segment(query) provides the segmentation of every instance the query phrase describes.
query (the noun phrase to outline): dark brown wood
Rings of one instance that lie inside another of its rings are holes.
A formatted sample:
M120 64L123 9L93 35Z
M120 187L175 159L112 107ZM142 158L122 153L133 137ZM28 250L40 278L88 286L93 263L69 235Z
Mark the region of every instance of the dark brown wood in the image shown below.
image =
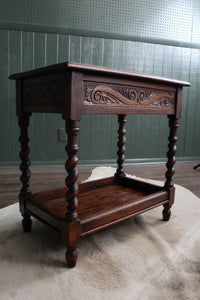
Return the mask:
M189 82L172 79L161 77L144 74L115 69L112 69L104 67L77 63L71 62L64 62L66 63L61 63L45 67L40 68L33 70L19 73L10 75L8 79L22 79L40 75L41 74L50 74L53 72L60 72L68 70L71 72L72 71L80 72L86 74L100 74L104 76L114 77L114 76L122 78L129 78L133 79L137 78L141 81L145 80L149 80L153 82L164 83L171 85L180 86L190 86Z
M21 129L21 149L20 156L22 160L21 168L22 174L21 178L22 186L20 194L21 211L24 217L23 224L25 231L29 231L31 227L30 214L61 231L66 248L66 259L68 267L74 267L77 259L77 252L76 248L80 238L91 233L105 228L160 205L164 205L163 219L168 220L170 216L170 209L174 200L174 187L172 179L174 172L175 156L176 148L175 143L177 139L176 132L181 111L182 91L182 86L189 86L190 83L153 76L72 63L66 63L10 76L10 79L17 79L17 113L19 117L19 125ZM123 169L125 146L125 132L126 114L161 114L168 115L170 131L167 169L165 186L162 188L127 178ZM61 113L66 123L66 131L68 138L66 149L68 159L65 165L68 175L65 181L66 187L48 192L37 193L32 195L29 186L29 180L30 174L29 170L28 123L28 117L32 112ZM118 168L114 177L83 184L78 188L77 151L78 153L77 137L79 130L79 124L82 114L117 114L119 123L118 140Z
M22 84L22 80L18 79L16 81L16 115L18 116L22 115L22 91L23 93Z
M168 116L169 120L169 125L170 131L168 148L169 148L167 155L168 160L166 164L167 170L166 175L165 173L166 180L164 188L169 191L169 201L168 203L164 205L163 216L163 220L167 222L170 218L171 214L171 206L172 206L174 202L174 198L175 190L173 180L173 176L175 172L175 166L176 160L175 156L177 149L176 145L174 144L178 141L177 134L177 130L179 126L179 120L175 117L177 116Z
M120 177L120 181L115 177L112 177L84 183L79 185L79 204L77 209L81 225L81 235L82 237L92 232L95 232L102 229L109 224L117 223L119 220L126 219L132 216L162 204L168 202L168 192L157 186L124 177ZM61 221L65 219L65 212L67 208L65 197L66 190L62 188L59 190L53 190L51 194L47 192L46 193L34 194L32 199L29 203L27 208L33 213L44 219L59 230L62 229L58 221L52 224L52 219ZM56 198L51 198L53 194Z
M46 191L50 188L59 191L58 187L63 187L63 183L65 179L66 172L63 166L50 166L46 167L33 167L31 174L31 185L32 189L35 193L33 194L41 195L42 198L46 193L50 195L52 190ZM16 194L17 194L20 188L19 180L18 179L19 175L19 171L15 168L0 168L0 208L8 206L17 202ZM194 170L194 165L198 163L197 161L195 162L176 162L176 172L174 176L174 183L182 186L189 190L193 193L200 198L200 168ZM140 177L147 178L154 180L159 180L164 181L164 176L166 167L164 163L150 163L145 164L138 163L133 165L125 164L124 169L126 173ZM79 183L87 179L91 174L91 172L94 168L94 166L79 165L79 176L78 181ZM59 198L59 195L57 196L52 193L52 198ZM62 188L65 190L62 194L66 192L66 188ZM45 182L43 181L45 176ZM80 192L80 185L79 190Z
M34 112L60 113L62 113L62 108L66 97L65 92L65 73L62 72L58 73L53 73L39 76L35 77L30 77L23 81L23 91L22 95L23 99L22 108L25 113Z
M176 109L176 119L180 119L181 117L182 104L182 100L183 88L181 87L180 86L177 90L177 94Z
M84 80L84 96L82 100L83 104L82 114L89 114L93 113L98 114L170 114L175 114L176 88L172 85L167 85L163 83L154 82L150 80L139 80L139 77L127 78L114 76L111 78L104 75L95 73L96 74L84 74L83 78Z
M78 201L77 197L78 193L78 182L77 184L78 176L78 170L76 166L78 162L77 154L79 150L77 143L77 137L79 130L79 121L67 120L66 123L66 131L68 138L68 142L66 147L66 151L68 155L68 160L66 161L65 168L68 173L65 182L68 189L65 197L67 204L67 211L65 215L65 219L63 222L63 229L62 227L64 241L67 248L66 256L67 266L70 267L74 267L76 263L77 257L76 245L78 244L80 237L80 221L77 210L78 205Z
M18 124L20 128L20 134L19 141L21 146L21 150L19 154L19 156L21 160L20 168L21 172L20 181L21 179L22 186L19 194L19 198L20 210L23 217L22 223L24 231L25 232L30 232L31 230L32 220L31 222L30 215L25 210L26 206L26 202L31 199L32 195L30 188L30 183L29 178L30 180L31 173L29 169L30 163L29 155L30 151L30 149L28 145L29 140L28 133L29 119L30 115L23 114L18 117Z
M119 130L118 131L118 144L117 142L118 149L118 153L117 151L118 158L117 163L118 167L116 171L116 175L114 175L118 177L121 176L125 176L125 173L123 167L124 162L125 158L125 154L124 156L125 151L125 147L126 137L125 138L126 131L125 127L126 121L126 115L118 115Z

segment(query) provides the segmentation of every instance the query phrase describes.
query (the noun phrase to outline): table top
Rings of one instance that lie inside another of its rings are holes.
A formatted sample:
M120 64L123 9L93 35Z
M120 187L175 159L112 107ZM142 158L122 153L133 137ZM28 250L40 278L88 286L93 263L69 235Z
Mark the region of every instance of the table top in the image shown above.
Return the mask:
M16 80L17 94L17 114L38 112L45 113L61 113L64 119L80 120L83 114L161 114L170 115L175 114L178 119L181 115L182 97L182 86L190 86L189 82L142 74L120 70L71 62L66 62L12 75L8 78Z
M155 82L168 84L178 86L190 86L189 82L173 79L144 74L127 71L109 68L102 67L100 66L88 65L79 63L69 62L64 62L66 63L61 63L29 71L25 72L17 73L9 76L9 79L22 79L41 74L48 72L71 71L79 72L87 74L87 73L94 74L99 74L111 76L117 76L121 78L133 79L142 80L154 81Z

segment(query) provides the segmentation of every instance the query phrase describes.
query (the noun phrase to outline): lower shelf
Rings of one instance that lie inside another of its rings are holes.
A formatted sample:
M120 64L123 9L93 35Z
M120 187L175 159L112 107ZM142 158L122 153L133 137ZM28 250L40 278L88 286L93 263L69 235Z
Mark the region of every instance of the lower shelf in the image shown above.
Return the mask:
M114 224L138 214L168 202L168 192L157 186L125 177L118 179L114 177L83 183L79 185L78 202L78 210L81 226L81 237ZM27 203L26 208L31 214L45 221L61 231L61 220L63 220L67 211L67 203L65 199L66 188L34 194L32 199Z

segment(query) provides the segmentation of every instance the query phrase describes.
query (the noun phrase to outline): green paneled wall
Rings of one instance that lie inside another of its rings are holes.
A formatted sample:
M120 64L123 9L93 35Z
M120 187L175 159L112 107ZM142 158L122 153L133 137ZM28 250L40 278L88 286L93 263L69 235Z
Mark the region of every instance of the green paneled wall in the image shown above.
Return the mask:
M183 112L179 130L178 152L176 156L185 159L195 159L199 158L200 142L199 132L200 124L200 104L198 93L200 86L200 76L199 72L200 58L200 50L186 48L138 42L57 34L10 30L2 29L0 33L1 46L0 51L0 85L1 89L0 98L0 136L1 140L0 157L0 165L10 165L17 164L19 148L18 141L19 131L17 125L17 119L15 115L15 83L7 79L9 74L69 60L73 61L110 67L186 80L192 83L191 88L184 88L183 101ZM166 156L168 129L165 116L128 116L126 154L127 159L152 160L161 160ZM81 122L81 128L79 139L80 152L79 157L82 163L95 162L111 162L116 156L117 120L115 116L84 116ZM59 115L34 114L31 118L30 132L32 153L30 158L34 164L62 163L65 159L64 142L58 142L58 129L64 127L64 122Z
M34 0L0 0L0 138L1 142L0 153L0 166L9 166L18 164L19 145L18 141L19 131L15 114L15 82L7 80L10 74L70 60L71 61L86 63L162 76L190 81L193 86L184 89L182 118L180 124L177 157L181 160L200 160L200 103L198 95L200 84L200 5L199 0L168 0L164 1L156 0L117 1L109 0L60 0L54 1ZM127 123L127 132L126 155L128 162L143 161L160 161L166 158L168 129L166 116L129 116ZM79 156L81 163L112 162L116 159L116 145L118 124L116 116L91 116L83 116L79 138L80 151ZM31 156L32 163L37 165L54 164L60 164L67 158L64 150L66 142L59 142L59 128L64 128L64 122L59 115L34 114L31 118L30 134Z

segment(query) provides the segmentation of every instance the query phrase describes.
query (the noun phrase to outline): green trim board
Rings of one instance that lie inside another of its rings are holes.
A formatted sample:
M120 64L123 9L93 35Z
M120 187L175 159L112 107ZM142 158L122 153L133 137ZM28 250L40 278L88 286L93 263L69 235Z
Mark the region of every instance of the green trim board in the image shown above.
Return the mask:
M125 161L125 165L146 164L154 164L165 163L167 159L165 158L144 158L142 159L126 159ZM79 165L83 166L87 166L116 165L116 160L112 159L113 160L81 160L79 161ZM31 168L42 167L59 167L64 168L64 160L62 161L44 161L35 161L31 163ZM181 163L194 162L194 165L200 162L200 157L179 157L176 159L177 163ZM16 161L11 163L9 162L0 162L0 167L1 169L18 168L20 161Z
M89 30L69 28L55 27L44 26L25 24L17 24L2 23L0 20L0 29L6 29L19 31L26 31L30 32L31 31L36 32L57 34L61 34L74 36L91 37L110 39L130 41L141 42L153 44L168 45L170 46L181 47L200 49L200 42L196 41L194 42L190 41L186 41L175 39L156 37L144 36L140 36L131 34L115 32L106 32L94 30Z

